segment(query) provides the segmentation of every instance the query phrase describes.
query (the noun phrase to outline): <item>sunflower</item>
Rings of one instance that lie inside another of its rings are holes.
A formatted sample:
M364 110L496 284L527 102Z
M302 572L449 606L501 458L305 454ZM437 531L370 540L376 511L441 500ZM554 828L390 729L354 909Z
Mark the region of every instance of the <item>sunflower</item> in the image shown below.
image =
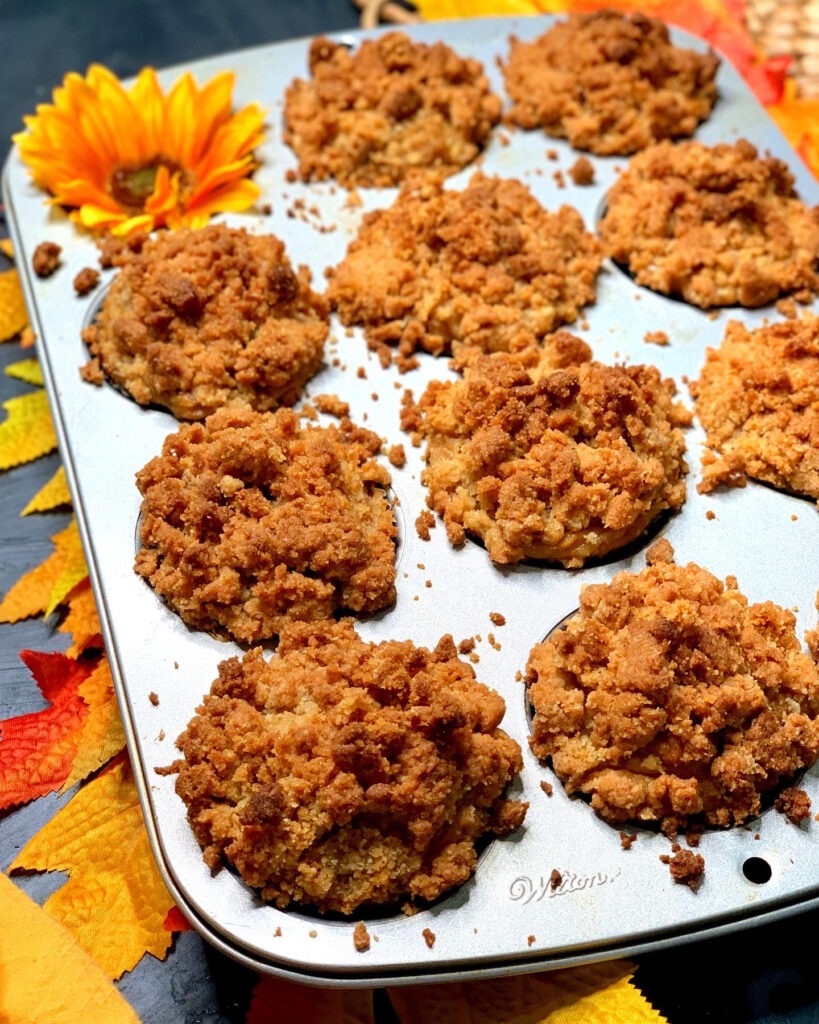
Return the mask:
M152 68L144 68L128 90L109 69L94 63L85 76L70 72L53 92L53 104L38 105L35 115L23 118L27 129L12 137L35 183L51 194L50 203L72 208L71 218L88 229L122 235L158 227L201 227L217 212L246 210L253 204L261 190L248 178L257 165L252 151L263 141L264 110L254 103L233 114L231 97L235 75L222 71L200 90L191 73L184 73L165 95Z

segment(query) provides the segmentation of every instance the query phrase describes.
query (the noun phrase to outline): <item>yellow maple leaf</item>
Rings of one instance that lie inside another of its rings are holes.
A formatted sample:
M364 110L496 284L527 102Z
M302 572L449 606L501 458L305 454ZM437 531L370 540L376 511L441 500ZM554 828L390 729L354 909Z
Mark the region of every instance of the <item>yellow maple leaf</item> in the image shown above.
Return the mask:
M14 258L13 244L9 238L3 238L0 242L0 250L7 258L12 259Z
M33 385L43 386L44 380L39 360L35 357L28 358L8 365L4 371L7 376L20 380Z
M0 425L0 471L35 460L54 450L58 444L46 393L42 389L28 394L13 397L2 404L8 416Z
M51 537L56 549L41 564L21 577L8 591L0 604L0 622L12 623L44 613L50 613L57 604L56 595L62 593L64 599L71 594L72 587L65 589L68 582L79 574L79 557L86 577L87 573L76 522L72 519L66 529ZM81 577L73 586L81 582Z
M70 657L78 658L90 647L102 647L101 628L95 600L88 578L71 591L67 598L68 612L58 627L59 632L66 633L72 637L73 643L66 653Z
M70 880L48 898L43 908L72 932L77 941L113 980L135 967L146 952L163 960L173 936L163 925L174 902L164 884L152 856L136 790L127 757L117 759L85 786L27 843L11 865L10 870L66 871Z
M79 1021L102 1021L106 1024L139 1024L139 1018L103 972L79 945L71 934L24 893L4 874L0 873L0 919L3 923L0 933L0 1020L7 1024L21 1024L25 1022L47 1022L51 1024L75 1024Z
M50 511L72 503L72 499L67 482L64 468L61 464L56 472L50 479L32 498L21 512L21 516L26 516L35 513Z
M15 267L0 272L0 342L5 342L16 336L26 326L28 318L24 297L20 286L19 275Z
M654 1009L631 983L635 965L623 960L508 978L389 989L389 997L403 1024L622 1024L667 1024L666 1019Z
M59 576L55 581L44 612L46 618L62 603L75 587L88 577L88 571L79 530L74 517L68 527L54 538L56 547L63 557Z
M65 792L79 782L83 780L125 748L125 736L115 696L108 659L104 655L89 677L79 687L78 692L90 709L83 723L78 742L78 751L61 792Z

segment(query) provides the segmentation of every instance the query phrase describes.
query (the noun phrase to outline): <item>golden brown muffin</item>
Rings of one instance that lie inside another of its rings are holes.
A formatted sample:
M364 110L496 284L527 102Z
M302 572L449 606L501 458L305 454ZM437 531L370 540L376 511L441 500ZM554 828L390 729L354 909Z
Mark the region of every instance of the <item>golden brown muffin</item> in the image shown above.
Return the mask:
M699 379L689 384L697 415L706 432L707 450L703 459L703 479L697 489L704 494L722 484L741 487L749 477L819 501L819 318L807 313L800 319L791 319L750 330L740 322L729 321L720 347L708 348Z
M666 25L641 13L624 14L608 9L588 14L571 14L530 43L511 37L509 57L502 67L506 90L513 104L505 120L524 129L543 128L548 135L568 139L572 147L602 155L629 155L659 140L691 136L699 124L709 117L717 97L715 78L721 61L713 52L701 54L672 45Z
M334 179L346 187L363 186L385 187L400 184L414 169L434 170L448 176L472 162L481 153L501 115L502 100L491 92L479 61L462 58L441 41L430 45L414 41L400 31L389 31L374 39L364 40L356 51L321 36L312 42L309 54L310 80L294 79L285 93L284 140L299 157L298 174L304 181Z
M420 349L437 355L451 351L453 344L466 343L492 352L538 341L564 323L574 322L581 308L595 300L595 282L602 258L599 242L585 230L581 215L569 205L549 213L520 181L475 174L463 190L445 189L441 181L405 186L391 207L365 214L357 236L330 278L327 294L343 323L362 325L371 345L394 344L404 356Z
M265 411L296 403L307 381L321 368L328 329L328 309L324 299L311 290L307 268L292 269L282 242L273 235L256 235L215 222L201 229L181 229L156 235L136 250L121 246L110 258L121 268L113 280L95 322L83 331L83 338L106 376L141 404L166 406L179 420L198 420L222 407L243 405Z
M659 542L649 553L649 565L639 573L620 572L607 584L588 585L581 590L579 611L530 653L527 671L529 696L535 712L530 740L533 753L551 765L569 793L587 794L593 808L608 822L658 823L668 835L700 825L728 827L759 815L763 797L814 763L819 755L819 670L795 636L795 615L769 601L750 605L731 576L724 583L698 564L675 565L667 542Z
M325 427L303 423L291 408L265 414L245 409L224 409L198 423L183 425L165 440L161 453L137 473L137 485L143 497L135 571L193 628L231 636L246 643L274 637L288 620L328 619L339 608L366 614L390 606L395 600L395 520L385 491L390 485L390 473L375 460L381 449L380 437L347 421Z
M219 676L177 743L184 756L162 773L178 772L176 787L207 864L216 871L226 862L265 899L284 909L292 903L348 914L367 906L433 900L469 879L476 867L476 842L484 836L505 835L520 827L528 805L503 795L522 768L521 747L498 727L506 708L501 696L476 680L472 667L458 658L451 636L444 636L433 651L406 641L363 642L349 620L291 625L283 631L277 653L267 661L259 647L219 665Z
M461 545L468 534L481 538L492 561L506 564L529 558L555 560L567 567L581 567L587 559L607 554L635 540L664 511L681 507L686 497L683 425L691 421L688 413L672 400L673 387L653 366L608 366L590 360L589 346L565 332L557 332L540 352L483 354L465 367L463 381L432 381L419 401L420 432L427 442L422 480L428 489L427 504L443 518L451 543Z
M634 157L608 193L607 208L598 228L607 255L631 272L638 284L702 308L729 306L760 307L788 294L807 302L819 288L819 207L807 207L795 192L793 175L784 162L772 156L760 157L756 148L744 139L732 144L724 143L708 146L695 141L658 143Z

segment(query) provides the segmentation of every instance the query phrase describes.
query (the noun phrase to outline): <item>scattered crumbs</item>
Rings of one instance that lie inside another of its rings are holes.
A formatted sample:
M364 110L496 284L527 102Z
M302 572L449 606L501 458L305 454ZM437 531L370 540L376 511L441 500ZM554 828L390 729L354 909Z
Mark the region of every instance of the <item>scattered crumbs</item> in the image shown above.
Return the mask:
M475 639L470 637L460 641L458 645L458 652L463 655L469 653L474 650L475 644Z
M159 706L159 698L157 694L153 691L148 694L150 703L154 706Z
M588 321L587 319L583 319L580 324L580 328L584 331L588 331L590 326Z
M417 594L413 596L413 601L415 601L415 602L419 601L419 594L418 596Z
M777 811L784 814L789 821L794 824L800 824L810 816L811 803L808 795L803 789L796 787L788 787L782 791L776 799L774 805Z
M469 654L468 659L472 664L478 664L480 661L480 656L474 651Z
M793 513L790 518L792 522L798 521L799 516L795 513Z
M660 346L665 346L669 345L670 341L668 334L664 331L661 330L649 331L645 333L643 339L646 344L654 344Z
M429 510L425 510L420 513L415 522L416 532L420 539L427 541L430 539L430 531L435 525L434 515Z
M504 133L499 133L497 137L498 141L502 147L508 147L511 141L508 135Z
M282 931L280 926L277 926L277 927L274 932L274 937L281 937L282 935Z
M522 670L518 669L515 674L515 681L520 682L524 681L523 680L523 675Z
M594 167L590 160L584 156L580 156L571 166L568 171L570 177L575 185L580 186L587 186L594 183L595 173Z
M374 392L372 392L370 398L371 396L371 400L375 402L379 401L380 397L378 393Z
M711 508L705 512L706 519L711 521L717 519L716 514Z
M158 740L159 742L163 742L165 738L166 734L164 729L161 729L158 735Z
M530 934L527 939L527 943L530 948L534 943L535 943L536 939L535 935Z
M420 563L416 563L416 567L420 570L425 570L426 566L425 563L419 562Z
M713 310L708 313L708 318L713 321L717 320L719 318L720 314L718 310Z
M687 833L686 834L686 841L689 847L695 848L699 846L701 839L701 833L696 831L692 831Z
M550 148L546 152L547 159L554 161L558 159L559 154L556 149Z
M754 834L753 839L758 842L761 838L761 834L757 832L757 833ZM817 820L819 820L819 815L817 815Z
M498 651L502 649L501 645L496 639L493 633L490 632L487 638L488 642L492 648Z
M494 625L498 626L502 626L506 624L506 620L504 615L498 612L490 612L489 616L490 620Z
M672 849L672 855L660 855L660 861L668 865L672 878L675 883L687 885L695 893L700 885L703 877L705 868L704 859L700 854L680 848L678 844L673 844Z
M44 241L37 246L33 254L32 261L32 267L37 276L43 278L48 277L56 271L60 264L61 247L56 243L48 241Z
M348 193L344 204L347 209L355 209L359 208L363 205L363 201L359 192L352 188Z
M775 305L776 310L784 317L788 319L794 319L797 315L797 308L793 297L786 297L777 301Z
M436 934L429 929L429 928L425 928L422 933L422 935L428 948L433 948L436 938Z
M546 780L542 780L540 783L540 787L544 793L548 796L552 796L554 790L552 784Z
M639 293L635 293L634 300L637 301L641 301L642 297L643 296Z
M337 395L331 394L323 394L315 397L313 401L317 409L322 413L336 417L340 419L349 416L350 410L349 403L341 399Z
M179 665L178 661L174 661L173 664L173 668L177 670L178 670L179 666Z
M406 463L406 455L404 447L402 444L395 444L390 447L387 452L387 456L390 463L397 468L402 468Z
M299 180L296 171L289 167L285 174L285 180L289 183L294 183Z
M353 939L355 948L359 953L366 952L370 949L371 942L370 936L363 921L360 921L356 923L353 933Z
M549 884L552 891L555 891L561 884L563 880L561 872L554 868L553 868L549 877Z
M629 850L635 842L637 838L637 834L620 831L619 836L621 848L624 850Z
M316 938L318 933L317 934L317 930L313 929L312 928L309 932L309 937L314 938Z
M556 170L552 176L558 188L565 188L565 178L563 172L560 170Z
M425 582L425 586L426 588L430 588L432 587L432 583L431 580L426 580Z
M367 379L366 367L359 366L356 371L357 378L362 379Z
M78 272L74 279L73 284L75 291L79 296L83 296L94 290L98 285L100 278L100 273L97 269L89 267L85 267Z

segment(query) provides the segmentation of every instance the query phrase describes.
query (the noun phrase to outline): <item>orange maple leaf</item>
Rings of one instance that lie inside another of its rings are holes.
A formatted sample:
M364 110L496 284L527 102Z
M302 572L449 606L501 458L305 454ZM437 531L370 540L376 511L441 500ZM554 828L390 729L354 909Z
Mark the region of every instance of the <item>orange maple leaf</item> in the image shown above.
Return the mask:
M56 548L45 561L19 579L11 588L0 603L0 622L13 623L42 613L49 614L60 602L69 598L74 588L88 576L76 520L72 519L67 527L51 538Z
M321 989L307 987L266 975L262 977L254 989L245 1024L266 1024L274 1020L281 1024L374 1024L373 997L371 990L339 989Z
M125 736L115 696L108 659L104 655L99 661L91 674L80 684L79 693L88 706L89 713L82 724L77 752L61 791L65 792L78 782L83 780L124 749Z
M64 618L57 627L59 632L72 636L73 644L65 651L69 656L78 657L89 650L102 649L103 642L95 598L87 576L68 594L65 602L68 610Z
M72 932L75 939L113 980L134 967L147 952L162 960L172 941L172 934L164 926L174 902L165 886L152 855L129 762L124 755L109 764L99 775L78 790L75 796L25 845L9 870L66 871L70 880L48 898L43 908Z
M0 721L0 809L24 803L58 789L68 777L76 754L84 722L88 715L88 706L80 693L80 687L91 673L92 665L77 661L60 653L41 653L25 650L20 655L49 705L46 709Z

